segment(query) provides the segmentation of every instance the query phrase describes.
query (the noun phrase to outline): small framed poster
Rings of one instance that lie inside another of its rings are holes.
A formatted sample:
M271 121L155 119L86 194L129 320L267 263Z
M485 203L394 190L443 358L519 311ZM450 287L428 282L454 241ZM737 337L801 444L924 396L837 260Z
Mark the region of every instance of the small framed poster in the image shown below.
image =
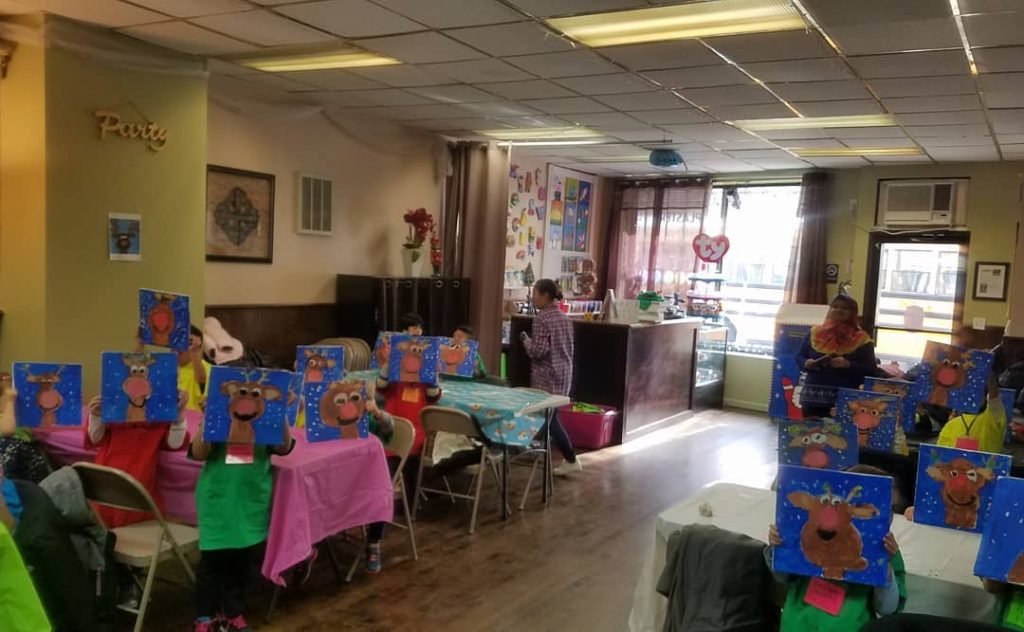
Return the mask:
M978 300L1003 301L1007 300L1007 292L1010 263L977 262L975 268L973 299Z
M136 214L129 214L109 213L108 218L107 234L108 252L108 258L112 261L141 261L141 216Z

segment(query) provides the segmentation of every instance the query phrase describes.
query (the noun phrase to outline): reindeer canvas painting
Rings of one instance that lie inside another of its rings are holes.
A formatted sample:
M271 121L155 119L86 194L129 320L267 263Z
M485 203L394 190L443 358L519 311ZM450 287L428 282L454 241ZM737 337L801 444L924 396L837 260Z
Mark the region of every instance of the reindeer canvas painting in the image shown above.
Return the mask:
M891 379L886 379L869 376L864 379L864 390L866 391L891 395L899 398L898 415L897 423L907 432L913 432L916 421L916 411L917 403L912 396L913 383L905 380Z
M394 332L380 331L376 340L373 351L371 355L370 364L370 369L379 369L382 367L387 367L390 355L391 345L391 337L403 334Z
M858 432L856 426L831 420L817 421L779 421L779 465L794 465L812 468L840 470L858 463Z
M190 317L189 296L146 289L139 289L140 339L147 344L183 351L189 349L190 329Z
M438 339L440 361L439 366L439 373L446 375L454 375L462 377L473 377L475 369L478 349L478 342L473 340L459 341L452 338L442 337Z
M19 426L45 430L66 427L80 427L82 422L82 366L77 364L31 363L15 362L12 367L13 385L18 394L15 406L16 419Z
M216 366L211 369L207 390L208 394L204 434L207 441L249 445L276 445L281 443L288 414L288 393L295 374L289 371L265 369L250 369Z
M953 409L962 412L978 413L986 399L987 381L993 365L994 355L988 351L962 349L955 346L929 341L926 346L922 362L922 372L914 384L912 397L917 401Z
M365 382L361 380L337 380L339 381L306 383L302 389L306 415L306 435L309 442L316 442L343 439L364 439L368 437L368 414L366 404L368 395Z
M344 348L340 346L298 346L296 354L296 370L301 374L305 383L322 382L330 382L340 380L343 376L345 364Z
M1021 529L1024 524L1024 479L1005 477L999 477L995 483L991 511L984 530L974 570L976 576L1024 586L1024 540L1021 536Z
M438 376L438 364L440 360L440 347L438 338L419 336L395 335L390 338L390 350L388 368L389 381L410 383L437 384Z
M102 419L106 423L141 422L173 422L178 418L177 359L175 353L137 353L103 352L102 357Z
M776 521L783 543L773 550L773 571L878 586L887 582L889 558L882 541L890 529L893 481L886 477L790 466L780 466L776 506Z
M1000 476L1008 476L1012 460L1010 456L929 445L921 445L915 494L915 510L914 521L918 523L976 532L982 531L990 511L995 480Z
M900 401L897 397L889 394L868 391L840 388L836 402L836 421L855 425L858 435L858 444L861 449L869 449L889 452L893 452Z
M291 379L286 397L286 419L290 427L294 427L297 421L299 409L302 404L303 373L301 371L292 373Z

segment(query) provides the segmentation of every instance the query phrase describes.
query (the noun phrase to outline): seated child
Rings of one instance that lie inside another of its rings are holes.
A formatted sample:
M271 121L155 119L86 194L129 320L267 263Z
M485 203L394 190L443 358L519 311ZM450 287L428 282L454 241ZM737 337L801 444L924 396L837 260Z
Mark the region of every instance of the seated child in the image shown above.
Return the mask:
M469 325L459 325L452 334L453 339L461 343L475 339L475 330ZM481 356L477 351L475 359L474 379L487 377L488 374Z
M295 445L286 423L281 444L276 446L252 445L251 462L229 463L226 444L205 442L202 422L189 448L189 457L203 463L196 491L201 556L196 575L196 611L195 632L234 631L249 630L244 614L246 585L252 561L259 545L266 540L269 527L272 486L271 455L288 455Z
M14 521L8 508L0 495L0 630L36 630L43 631L50 630L51 626L24 563L9 531L13 528Z
M776 573L776 579L789 586L782 612L780 632L801 632L812 630L819 632L844 632L858 630L876 616L891 615L901 610L906 600L905 566L893 533L888 533L884 540L885 549L892 556L889 568L889 579L887 585L881 588L858 584L819 579L844 589L845 594L840 613L834 616L806 602L804 597L813 578ZM766 550L766 561L771 568L772 547L782 545L782 540L778 530L774 524L769 527L769 546ZM887 476L886 472L870 466L858 465L848 468L849 472ZM902 495L893 480L893 500L894 508L903 504Z
M404 333L409 335L418 336L424 335L424 321L422 317L415 313L405 313L400 320L400 330Z
M38 483L50 473L50 467L31 430L26 428L17 428L15 408L17 393L13 388L9 374L1 374L0 379L0 467L9 477Z
M1000 394L997 379L991 374L988 381L988 398L979 413L975 414L954 412L942 429L936 442L939 446L950 447L958 447L958 440L965 439L964 448L1000 454L1004 449L1007 415Z
M202 412L201 403L205 395L205 390L211 366L203 357L202 353L203 335L201 330L193 324L190 329L189 347L188 351L178 352L178 389L185 392L189 398L185 409L196 412Z
M384 534L386 523L381 522L368 525L364 563L367 572L374 574L380 572L383 563L380 548L380 542ZM367 403L367 409L369 413L369 431L378 437L385 445L390 441L394 430L394 421L392 416L385 411L380 410L373 398L368 398ZM389 452L387 458L389 471L393 477L401 459L397 456Z
M983 585L988 592L997 596L999 609L998 616L998 623L1003 628L1011 630L1024 630L1024 622L1019 619L1019 613L1024 605L1024 587L986 578L982 578Z

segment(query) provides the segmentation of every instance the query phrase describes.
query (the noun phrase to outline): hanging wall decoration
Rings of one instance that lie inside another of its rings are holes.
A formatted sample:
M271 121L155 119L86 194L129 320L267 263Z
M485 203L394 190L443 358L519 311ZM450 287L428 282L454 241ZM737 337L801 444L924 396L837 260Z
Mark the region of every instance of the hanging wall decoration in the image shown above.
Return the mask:
M206 260L213 261L272 263L273 257L275 175L247 171L208 164L207 171L206 233Z

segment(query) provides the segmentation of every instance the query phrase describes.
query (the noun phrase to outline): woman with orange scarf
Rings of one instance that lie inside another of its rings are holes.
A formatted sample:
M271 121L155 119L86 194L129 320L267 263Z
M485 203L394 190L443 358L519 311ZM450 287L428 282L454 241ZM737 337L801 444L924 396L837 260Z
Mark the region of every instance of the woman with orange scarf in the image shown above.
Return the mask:
M798 362L806 372L801 398L801 405L805 417L817 417L830 416L838 388L860 388L866 376L875 374L876 364L873 342L866 332L858 326L858 304L852 297L842 294L834 298L830 305L825 322L812 328L797 357Z

